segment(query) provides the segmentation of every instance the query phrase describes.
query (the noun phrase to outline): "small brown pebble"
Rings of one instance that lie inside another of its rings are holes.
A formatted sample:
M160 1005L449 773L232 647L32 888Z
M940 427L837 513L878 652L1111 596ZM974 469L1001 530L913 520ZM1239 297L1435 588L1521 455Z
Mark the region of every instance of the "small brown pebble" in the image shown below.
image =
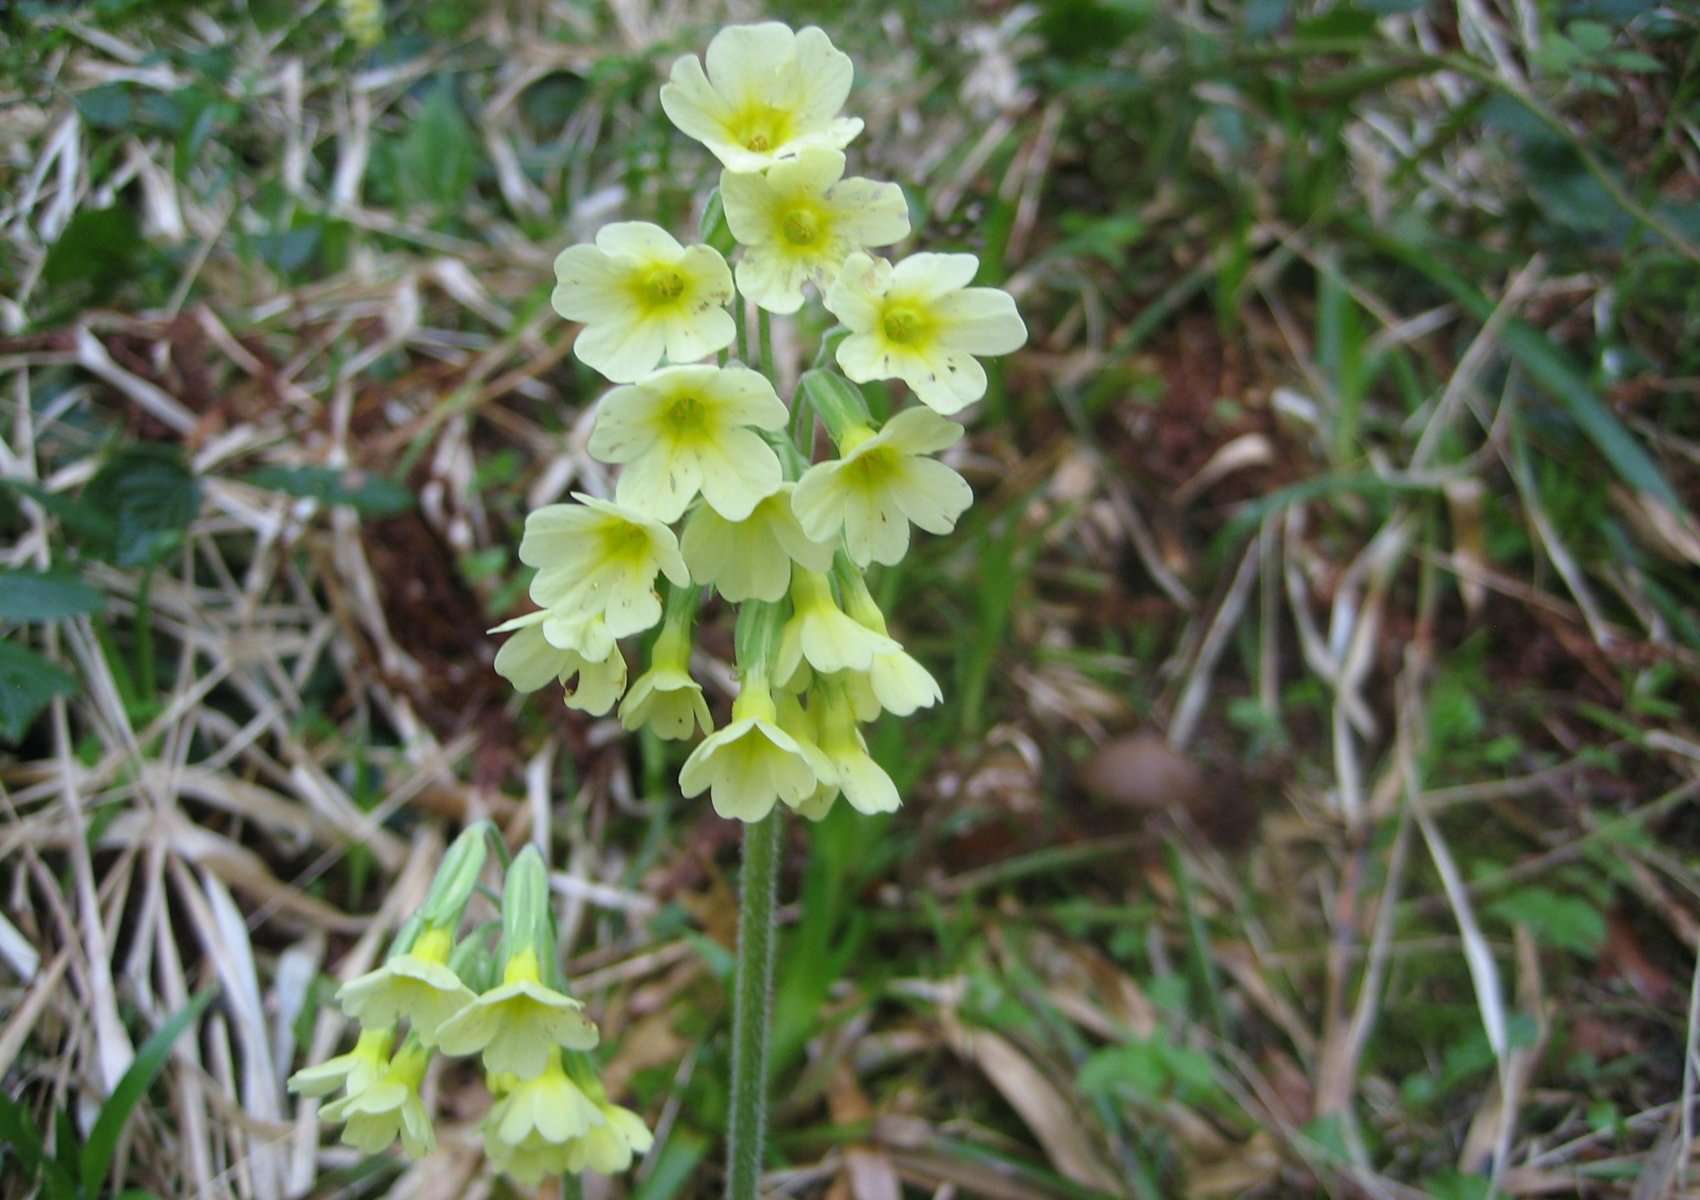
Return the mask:
M1195 812L1206 798L1207 785L1203 771L1189 758L1171 748L1160 736L1147 732L1119 736L1101 745L1084 765L1079 776L1082 787L1097 802L1146 811L1180 808Z

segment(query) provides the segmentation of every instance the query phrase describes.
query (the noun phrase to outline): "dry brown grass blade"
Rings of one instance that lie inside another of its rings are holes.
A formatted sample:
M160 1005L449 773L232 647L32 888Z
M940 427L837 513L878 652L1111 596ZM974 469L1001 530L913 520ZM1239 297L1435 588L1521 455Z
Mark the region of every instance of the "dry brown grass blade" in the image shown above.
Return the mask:
M15 1007L0 1031L0 1076L4 1076L10 1069L18 1054L44 1011L52 1000L69 963L69 951L61 951L32 982L28 991Z
M1032 1131L1059 1173L1081 1185L1114 1192L1120 1185L1114 1172L1108 1167L1086 1133L1087 1126L1064 1093L1007 1039L986 1029L965 1027L949 1009L941 1009L939 1019L946 1041L958 1055L978 1067Z

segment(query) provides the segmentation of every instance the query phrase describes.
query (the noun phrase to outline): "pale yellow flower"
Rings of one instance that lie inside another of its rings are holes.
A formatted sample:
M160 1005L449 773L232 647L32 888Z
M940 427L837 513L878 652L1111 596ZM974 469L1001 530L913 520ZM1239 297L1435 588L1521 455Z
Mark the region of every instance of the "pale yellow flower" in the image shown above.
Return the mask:
M653 1145L653 1135L640 1117L630 1110L602 1101L599 1108L604 1120L568 1143L566 1169L570 1171L590 1170L602 1174L612 1174L626 1170L631 1166L634 1156L646 1153Z
M516 1146L509 1146L491 1141L486 1121L486 1155L494 1167L526 1187L535 1187L546 1178L560 1176L569 1171L570 1143L551 1143L535 1135Z
M626 687L627 669L625 659L599 616L589 620L564 618L546 608L515 618L493 628L491 633L514 633L499 649L493 666L521 693L537 690L551 682L558 682L566 689L565 702L570 707L599 717L609 711ZM552 631L588 647L584 650L556 646L548 636ZM601 650L601 658L589 657L595 648ZM570 682L577 676L576 689Z
M958 473L927 456L959 440L963 428L924 408L909 408L895 415L877 434L864 428L852 429L841 442L842 459L815 464L804 475L793 493L793 507L805 534L818 541L831 542L842 529L848 555L859 567L873 561L890 565L900 561L909 548L909 523L934 534L948 533L972 502L972 491Z
M775 664L775 680L788 683L804 658L813 670L826 673L869 670L876 655L901 648L895 641L853 619L839 608L825 575L800 568L793 572L791 592L793 611L781 632Z
M447 929L427 928L406 952L393 955L380 967L342 984L335 997L345 1013L366 1028L388 1027L400 1020L407 1020L424 1045L431 1045L441 1024L475 999L473 994L446 963L453 936Z
M653 584L658 571L681 588L691 582L673 532L662 522L614 503L575 493L579 505L553 504L529 513L518 554L523 562L538 569L529 592L541 608L558 610L563 614L599 614L612 637L620 638L652 627L661 617L661 605Z
M685 247L659 226L642 222L619 222L602 227L593 243L569 247L555 259L556 286L550 300L561 317L586 324L572 346L576 357L614 382L633 382L654 368L664 355L673 363L691 363L729 345L735 337L735 323L724 307L733 297L732 275L720 253L705 244Z
M689 673L690 642L686 631L667 625L651 650L651 667L635 681L620 708L619 715L624 728L632 732L646 725L663 740L686 740L699 728L705 735L713 729L712 718L701 687Z
M825 298L825 305L852 333L837 346L837 360L847 376L857 382L898 378L924 403L942 414L953 414L984 395L988 380L976 356L1004 355L1017 349L1026 341L1026 330L1011 297L1000 289L967 287L979 267L974 255L921 253L904 259L896 265L858 252L849 256Z
M794 811L800 816L812 822L823 821L830 812L840 793L837 785L821 784L810 797L794 806Z
M798 694L802 689L798 682L810 674L805 668L791 684L799 690L785 692L775 698L779 726L797 740L819 745L819 726L813 710L804 708ZM797 814L813 822L824 820L840 793L836 780L819 782L813 794L791 806Z
M794 159L774 164L765 174L721 173L721 193L728 227L745 251L735 270L738 291L772 313L794 313L802 305L804 283L811 283L824 294L851 252L901 241L910 231L907 203L898 184L843 177L846 157L838 150L811 146Z
M288 1091L311 1096L324 1096L341 1088L350 1094L364 1090L384 1073L388 1065L392 1034L391 1027L363 1029L352 1050L296 1072L288 1080Z
M550 1047L546 1066L531 1079L516 1081L493 1106L482 1125L488 1157L499 1168L526 1186L534 1186L546 1175L582 1169L571 1165L573 1143L607 1120L600 1108L562 1068L559 1053Z
M418 1091L430 1056L427 1049L412 1039L393 1058L380 1076L324 1108L322 1115L328 1120L346 1122L341 1141L368 1154L377 1154L400 1136L406 1153L416 1158L426 1156L436 1147L433 1128Z
M849 679L850 693L857 717L863 721L873 721L882 709L898 716L906 716L923 707L930 707L942 700L942 690L932 675L894 640L892 646L876 652L867 671L853 674ZM857 571L847 576L844 609L853 618L878 634L890 636L884 616Z
M795 484L787 483L758 503L747 518L734 524L705 506L697 508L686 521L679 545L693 580L714 586L724 599L734 603L749 600L778 601L788 590L794 563L818 571L829 567L834 549L829 542L811 540L803 531L791 506Z
M757 674L748 677L734 705L731 723L701 741L685 763L678 778L683 796L694 797L709 789L716 813L724 818L755 822L765 817L779 800L792 807L810 798L819 783L832 778L832 767L810 740L799 740L781 728L766 679Z
M725 27L711 41L706 52L707 70L693 54L678 58L660 92L661 106L677 128L702 143L732 172L759 172L812 146L841 149L862 130L862 120L838 116L852 84L853 66L848 56L835 48L821 28L809 27L795 33L782 23L768 23Z
M541 1074L549 1063L558 1061L557 1047L579 1050L594 1048L599 1036L595 1023L584 1013L582 1003L543 983L536 953L523 949L508 958L501 985L482 995L438 1028L437 1045L443 1053L460 1056L481 1052L485 1069L529 1079Z
M897 789L887 773L870 756L851 707L849 697L835 681L816 692L821 712L818 718L820 748L833 766L838 787L846 800L858 811L867 815L895 811L901 803Z
M615 388L600 401L588 449L599 461L625 465L616 487L616 500L627 508L669 523L679 518L700 490L708 505L728 520L744 520L760 500L776 491L783 477L779 458L754 429L781 430L786 426L787 410L763 375L744 366L689 365L664 368L631 385Z

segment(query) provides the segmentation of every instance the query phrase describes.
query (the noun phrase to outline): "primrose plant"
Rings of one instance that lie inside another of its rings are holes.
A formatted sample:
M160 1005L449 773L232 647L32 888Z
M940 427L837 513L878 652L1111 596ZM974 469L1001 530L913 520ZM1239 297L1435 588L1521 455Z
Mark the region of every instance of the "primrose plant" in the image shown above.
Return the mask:
M986 393L982 357L1014 352L1027 334L1009 294L970 285L979 267L973 254L914 253L893 263L870 252L910 237L908 208L899 185L847 175L845 150L864 124L842 114L854 68L821 30L766 23L721 29L705 55L679 58L659 96L667 117L723 164L718 188L706 199L700 242L686 246L655 224L618 221L558 255L553 307L582 326L573 353L615 385L598 402L588 451L620 469L611 499L580 494L529 514L518 556L536 571L530 591L538 610L505 623L495 668L523 692L560 683L568 705L674 741L704 735L684 761L678 784L687 798L707 792L718 815L746 822L736 990L728 1195L753 1198L760 1168L780 811L820 820L840 797L859 813L892 812L901 802L892 780L868 753L861 727L886 711L902 717L943 698L937 682L892 636L863 572L906 556L912 529L948 534L973 499L968 483L935 456L964 436L951 417ZM606 1101L587 1056L597 1036L555 966L540 859L529 849L510 868L498 962L482 981L454 937L466 868L451 855L431 900L383 969L344 985L339 998L364 1031L353 1052L295 1077L300 1090L348 1089L327 1113L346 1120L345 1140L374 1151L398 1136L411 1153L431 1144L417 1086L431 1053L482 1054L497 1103L484 1127L491 1160L522 1181L560 1170L620 1170L650 1142L638 1118ZM734 647L739 686L729 721L718 729L690 665L697 608L713 592L736 612ZM770 320L799 313L813 294L835 320L815 369L805 372L788 406L776 392ZM876 422L857 384L899 379L918 403ZM644 672L630 683L621 642L656 628ZM837 454L812 463L818 420Z

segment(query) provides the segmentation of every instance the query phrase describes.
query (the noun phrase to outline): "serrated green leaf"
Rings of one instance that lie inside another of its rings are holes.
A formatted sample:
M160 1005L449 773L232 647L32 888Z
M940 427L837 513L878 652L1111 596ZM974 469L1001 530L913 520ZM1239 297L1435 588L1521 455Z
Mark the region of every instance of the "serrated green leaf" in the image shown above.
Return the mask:
M104 597L101 592L70 572L62 571L41 572L22 569L0 568L0 620L21 621L47 621L99 611L104 607Z
M55 696L74 694L78 689L77 680L56 664L13 642L0 642L0 740L15 743L21 739L41 712Z
M151 445L135 445L120 451L101 468L84 493L84 499L113 516L112 542L102 548L106 556L119 566L138 566L155 564L176 548L200 507L201 485L175 448Z
M387 478L361 471L315 466L293 467L267 466L248 473L241 482L298 497L317 499L326 503L349 505L364 515L379 516L392 515L412 508L416 499L407 488Z
M80 1164L83 1188L91 1197L104 1193L113 1155L119 1138L133 1110L164 1066L173 1045L186 1029L198 1018L213 998L214 990L208 989L198 994L158 1028L139 1049L133 1061L101 1109L82 1149Z

